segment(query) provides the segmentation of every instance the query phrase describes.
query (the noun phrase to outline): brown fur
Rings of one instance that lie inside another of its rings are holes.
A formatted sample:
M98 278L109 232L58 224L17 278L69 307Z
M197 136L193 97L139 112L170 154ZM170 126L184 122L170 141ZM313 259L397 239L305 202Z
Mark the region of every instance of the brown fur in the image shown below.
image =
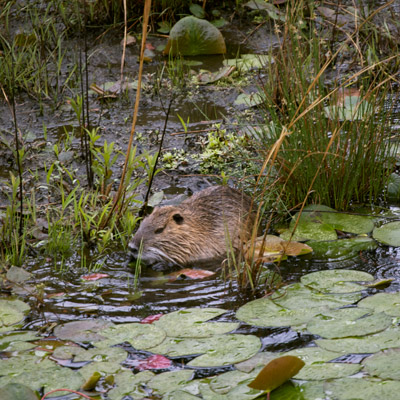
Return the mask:
M183 266L194 263L201 263L225 258L227 254L227 242L231 244L236 252L242 244L250 238L255 219L254 212L249 213L251 206L251 199L247 196L238 191L226 186L212 186L195 194L177 206L156 207L151 215L145 218L142 222L139 229L129 244L129 248L133 257L137 257L141 241L143 246L141 258L146 264L154 264L159 267L176 265ZM229 238L225 235L228 228Z

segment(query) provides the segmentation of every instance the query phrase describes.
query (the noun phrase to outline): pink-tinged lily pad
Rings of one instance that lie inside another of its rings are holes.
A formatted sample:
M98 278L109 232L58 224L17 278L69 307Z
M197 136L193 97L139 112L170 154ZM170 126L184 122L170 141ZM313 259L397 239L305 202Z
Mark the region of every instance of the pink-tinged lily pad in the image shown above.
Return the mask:
M160 313L160 314L151 315L141 320L140 323L145 324L150 324L160 319L164 314Z
M110 276L108 274L98 273L93 273L95 274L85 275L81 277L84 280L89 281L93 281L108 277Z
M169 368L172 364L171 360L166 357L162 355L156 354L157 355L153 355L146 359L142 360L137 360L133 365L136 369L140 371L154 369L164 369Z

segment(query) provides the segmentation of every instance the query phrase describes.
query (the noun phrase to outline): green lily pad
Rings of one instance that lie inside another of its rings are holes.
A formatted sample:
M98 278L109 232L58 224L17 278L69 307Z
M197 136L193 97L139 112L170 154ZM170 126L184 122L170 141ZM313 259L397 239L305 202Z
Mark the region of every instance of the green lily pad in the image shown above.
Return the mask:
M391 316L396 317L400 317L400 293L396 292L397 293L378 293L374 295L367 297L363 299L358 303L358 307L366 308L372 310L376 312L383 312Z
M74 362L90 361L97 362L104 362L108 361L117 362L123 362L126 358L128 354L126 351L121 348L117 347L105 348L91 348L87 350L81 347L73 346L60 346L55 349L52 356L57 359L73 359Z
M365 282L374 280L373 276L365 272L353 270L338 269L336 270L327 270L314 272L301 277L301 283L304 285L325 293L345 293L361 291L366 288L361 285L352 282L360 281Z
M159 374L153 377L147 384L155 393L162 394L175 390L186 385L193 377L194 371L186 369L175 371L170 371Z
M167 45L164 51L164 54L191 56L205 54L222 54L226 53L226 48L224 39L220 31L208 21L191 16L187 16L180 20L172 27Z
M269 55L255 54L242 54L241 58L229 59L224 60L223 63L226 66L233 66L237 69L242 72L246 72L252 69L261 69L266 65L274 62L273 58Z
M282 355L283 354L268 352L260 352L255 355L249 359L236 364L235 365L236 369L239 371L248 373L255 369L257 367L262 367L266 365L271 361L276 358Z
M336 261L349 259L358 256L361 251L368 251L376 249L378 245L376 241L366 236L358 236L356 237L330 241L307 242L308 244L313 250L313 258L321 260L334 260Z
M247 107L253 107L262 104L264 101L264 97L262 93L260 92L256 92L254 93L247 94L245 93L240 93L234 102L235 105L243 105Z
M354 338L332 339L319 339L315 341L318 346L327 350L337 352L342 354L373 353L390 348L400 347L400 331L397 329L383 331L377 334Z
M3 298L0 302L0 331L6 331L12 329L11 326L17 324L23 320L25 313L29 311L30 309L29 305L19 300L4 300Z
M117 361L106 361L104 362L92 362L80 368L79 371L86 381L91 378L93 374L97 372L103 377L116 374L123 369L121 363Z
M294 378L302 380L324 380L341 378L350 376L355 374L359 372L362 368L362 366L358 364L334 363L316 363L318 364L307 365L302 368Z
M361 96L354 95L349 96L345 96L344 100L341 104L335 105L331 105L324 108L326 116L331 119L334 120L338 119L342 121L344 120L348 120L352 121L357 120L362 120L365 115L370 115L373 109L372 105L368 102L364 100L363 102Z
M8 280L15 283L21 283L26 281L32 278L32 274L24 269L19 267L13 266L7 271L6 277L7 279Z
M162 343L166 335L164 330L152 324L128 323L124 324L112 325L101 331L101 335L107 339L94 343L98 347L106 347L125 342L129 342L135 349L142 350L148 349Z
M345 309L333 310L327 310L316 316L307 324L307 329L310 333L318 335L324 338L332 339L335 338L343 338L355 336L362 336L382 331L389 327L392 323L392 318L384 313L376 313L368 315L365 310L354 308L343 308Z
M381 243L391 246L398 247L400 246L400 221L394 221L381 226L382 227L376 227L373 231L373 238Z
M46 393L55 389L66 387L73 390L77 390L85 383L80 371L74 371L68 368L62 368L49 361L49 364L43 362L37 363L30 363L26 366L26 357L22 358L18 357L20 363L19 368L20 374L11 374L11 372L0 378L0 387L4 386L9 383L16 383L23 384L38 392L42 388L44 388L44 392ZM59 393L54 393L53 397L55 396L59 396ZM3 364L4 360L0 363Z
M326 393L329 393L329 397L333 399L350 400L375 400L379 399L392 400L396 400L399 398L400 386L400 382L396 381L376 381L364 379L358 379L344 378L325 383L324 388Z
M14 351L10 349L9 348L10 344L11 346L16 343L27 342L35 340L37 340L41 337L38 337L36 332L30 331L24 331L26 332L16 333L13 332L9 333L0 335L0 351ZM35 347L37 345L31 344L29 342L29 346L31 346Z
M382 379L400 380L400 349L390 349L383 352L377 353L363 360L363 364L368 372L372 376L376 376Z
M336 352L325 350L319 347L315 346L313 347L308 347L296 349L290 351L282 354L283 355L290 355L295 356L303 360L307 365L311 365L315 363L324 363L332 360L338 357L338 355Z
M354 303L359 297L344 295L326 295L321 293L313 292L300 284L293 284L285 287L277 291L271 296L267 298L263 298L252 301L239 308L235 316L240 320L252 325L261 326L294 326L306 323L315 315L319 314L323 308L336 308L348 304Z
M373 219L367 216L363 216L340 213L329 207L321 205L311 205L304 208L299 220L294 234L292 240L300 241L309 240L322 241L337 240L336 230L357 234L365 234L371 232L374 227ZM288 241L299 217L299 212L292 219L288 230L281 234L281 237Z
M37 400L37 397L34 391L33 391L28 387L22 384L16 383L10 383L0 388L0 399L5 400Z
M145 383L154 377L154 373L148 371L144 371L139 373L135 375L130 371L121 371L114 375L114 383L115 387L106 393L109 400L122 400L125 396L129 396L135 400L139 400L145 398L149 393L143 388L143 384Z
M54 335L63 340L71 340L77 342L92 342L97 341L103 339L99 332L104 329L113 325L112 323L105 320L99 319L87 319L89 320L75 321L70 322L57 326L54 330Z
M154 325L164 330L169 337L208 337L217 334L221 334L229 332L238 328L239 324L237 323L211 322L209 323L205 322L226 312L226 310L215 308L191 308L177 311L162 316L158 321L154 322Z
M260 339L252 335L229 334L231 335L217 335L206 338L171 338L167 337L161 344L147 350L157 354L162 354L171 357L180 357L203 354L188 363L189 366L204 367L208 367L228 365L248 359L258 352L261 346Z

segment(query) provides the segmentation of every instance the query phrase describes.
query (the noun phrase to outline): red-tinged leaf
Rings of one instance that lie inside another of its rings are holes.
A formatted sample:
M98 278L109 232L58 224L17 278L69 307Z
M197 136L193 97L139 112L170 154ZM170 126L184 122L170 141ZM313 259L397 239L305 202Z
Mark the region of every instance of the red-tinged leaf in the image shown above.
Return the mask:
M155 48L151 43L147 42L145 45L145 48L149 50L155 50Z
M135 367L137 369L140 371L152 369L163 369L168 368L170 367L172 363L169 359L162 355L153 355L148 358L143 360L137 360Z
M65 295L65 293L63 292L59 292L61 293L55 293L46 295L46 298L50 299L51 298L56 297L60 297Z
M108 277L110 276L107 274L97 273L93 273L95 274L86 275L82 276L82 279L88 281L92 281Z
M140 323L145 324L150 324L158 320L164 315L160 313L161 314L157 314L148 316L140 321Z
M293 356L282 356L271 361L262 369L254 380L247 385L251 388L270 392L280 386L299 372L305 364L300 358Z
M179 277L183 275L189 278L194 279L201 279L215 274L216 273L211 271L205 270L198 270L186 268L179 271L177 271L168 275L169 281L172 282L176 280Z

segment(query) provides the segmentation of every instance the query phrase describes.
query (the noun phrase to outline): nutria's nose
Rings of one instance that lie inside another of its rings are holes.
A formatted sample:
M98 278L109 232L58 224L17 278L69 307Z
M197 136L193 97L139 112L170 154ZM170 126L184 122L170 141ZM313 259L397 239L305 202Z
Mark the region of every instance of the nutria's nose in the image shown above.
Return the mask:
M130 241L132 242L129 242L128 246L130 253L133 258L137 258L139 249L137 245L134 241Z

